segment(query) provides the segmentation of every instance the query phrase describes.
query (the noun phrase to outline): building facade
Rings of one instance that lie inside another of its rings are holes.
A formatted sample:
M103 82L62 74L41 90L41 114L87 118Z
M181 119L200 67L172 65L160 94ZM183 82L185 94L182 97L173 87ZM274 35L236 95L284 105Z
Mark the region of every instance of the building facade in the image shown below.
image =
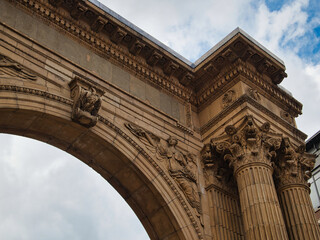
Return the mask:
M320 233L310 198L308 181L314 165L314 155L305 152L306 135L296 128L295 118L301 114L302 105L278 85L286 78L284 62L269 51L238 27L193 64L95 0L0 0L0 131L34 138L55 146L73 155L103 176L123 197L135 212L151 238L167 240L176 239L194 240L199 239L319 239Z

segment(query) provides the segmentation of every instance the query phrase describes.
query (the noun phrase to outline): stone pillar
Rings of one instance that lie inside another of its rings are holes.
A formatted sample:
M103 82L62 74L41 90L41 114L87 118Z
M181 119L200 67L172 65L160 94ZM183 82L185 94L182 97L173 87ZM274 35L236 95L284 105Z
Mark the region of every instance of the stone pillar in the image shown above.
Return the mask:
M244 227L245 239L252 239L256 240L261 239L288 239L287 233L279 202L272 175L273 169L271 161L276 154L275 150L280 147L281 139L279 136L272 136L272 134L268 134L270 126L267 122L259 128L255 123L252 117L248 116L244 122L237 129L233 126L227 126L225 130L227 134L226 140L217 142L212 138L212 148L215 155L221 157L228 162L230 167L232 167L237 184L239 193L240 203Z
M220 159L213 159L211 153L211 148L209 144L206 144L202 151L202 159L204 166L205 188L208 194L210 213L209 213L211 225L211 230L215 240L236 240L234 239L243 240L244 238L243 223L240 208L240 203L235 180L233 176L233 172L226 162Z
M246 239L288 239L282 214L272 177L272 169L270 165L255 162L255 163L243 165L235 171L235 176L237 181L240 200L241 209L244 225Z
M275 178L281 206L283 211L289 237L291 239L315 240L320 238L320 229L317 223L309 194L311 193L307 181L311 177L311 172L310 172L314 165L314 156L310 154L306 154L303 147L298 148L295 150L288 139L284 138L282 141L281 147L278 152L275 167Z

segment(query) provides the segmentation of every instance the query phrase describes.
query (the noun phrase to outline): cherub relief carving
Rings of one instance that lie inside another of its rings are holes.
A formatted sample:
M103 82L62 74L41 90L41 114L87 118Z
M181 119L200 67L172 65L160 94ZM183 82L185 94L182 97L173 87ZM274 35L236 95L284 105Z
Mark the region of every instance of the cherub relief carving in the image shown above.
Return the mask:
M36 80L36 76L27 71L25 68L6 57L2 55L0 55L0 77L10 77L26 79L35 81Z
M150 151L156 156L159 161L165 164L171 177L177 182L179 186L186 196L188 201L192 207L196 209L199 215L201 213L201 209L199 192L198 187L198 171L196 162L196 158L193 154L189 153L183 153L177 148L178 142L177 137L171 136L165 141L161 139L152 133L137 126L133 124L127 123L125 125L146 147Z
M95 126L98 120L98 112L101 106L101 95L97 93L97 89L89 85L80 84L83 80L77 77L69 84L71 88L71 97L74 101L72 113L72 120L81 124L87 127L91 127Z

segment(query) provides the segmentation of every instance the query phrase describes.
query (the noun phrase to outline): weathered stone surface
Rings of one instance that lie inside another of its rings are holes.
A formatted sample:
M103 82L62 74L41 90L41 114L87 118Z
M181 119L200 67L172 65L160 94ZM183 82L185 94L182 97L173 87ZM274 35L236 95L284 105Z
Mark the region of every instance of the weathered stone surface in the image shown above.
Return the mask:
M80 159L100 174L121 194L136 213L152 239L222 239L318 239L319 229L314 217L306 183L314 156L305 154L302 147L305 137L296 127L294 118L301 114L301 104L277 86L286 75L283 62L254 41L240 29L236 29L222 45L201 60L201 64L194 68L186 60L174 55L167 47L152 41L127 22L98 10L92 1L84 1L0 0L0 132L17 134L37 139L56 146Z

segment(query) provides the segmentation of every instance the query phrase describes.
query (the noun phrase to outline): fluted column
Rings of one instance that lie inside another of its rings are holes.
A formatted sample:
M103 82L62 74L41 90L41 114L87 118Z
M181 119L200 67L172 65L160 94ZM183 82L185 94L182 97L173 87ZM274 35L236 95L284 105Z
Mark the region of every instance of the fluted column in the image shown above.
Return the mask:
M257 162L242 166L234 173L237 181L240 199L241 210L243 219L246 239L288 239L282 214L272 177L272 168L268 165Z
M249 115L244 122L237 129L233 126L227 126L225 130L228 136L224 141L216 141L212 138L212 147L214 154L222 158L229 163L229 166L233 168L234 176L236 180L238 188L245 235L245 239L250 239L254 240L263 239L277 239L286 240L288 237L283 216L281 210L276 190L273 179L273 169L271 161L276 154L275 150L280 147L281 139L279 135L269 134L270 125L266 123L259 128Z
M313 240L320 239L320 229L317 223L311 201L309 194L311 193L307 181L310 177L310 172L314 165L314 156L309 154L304 153L304 151L301 147L295 150L293 146L290 143L288 139L284 138L281 145L276 162L275 177L281 206L283 211L288 233L290 239L295 240L299 239L302 240Z

